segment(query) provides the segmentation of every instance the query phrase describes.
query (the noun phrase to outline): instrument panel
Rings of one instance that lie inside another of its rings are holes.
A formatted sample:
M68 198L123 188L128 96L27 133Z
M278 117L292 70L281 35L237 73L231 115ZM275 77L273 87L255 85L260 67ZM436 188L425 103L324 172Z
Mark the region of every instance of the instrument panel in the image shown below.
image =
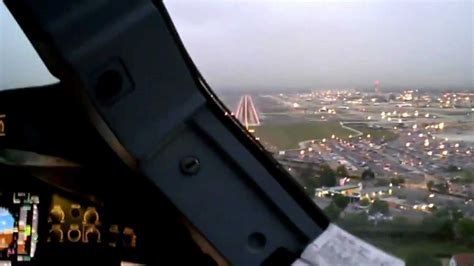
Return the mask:
M94 246L101 246L115 248L136 248L137 244L137 237L133 227L121 225L109 217L105 216L101 208L90 204L82 204L55 194L52 198L47 220L48 224L48 232L47 243L56 244L80 244Z
M126 211L116 211L129 208L121 201L116 203L112 200L102 200L96 195L92 197L57 188L35 177L22 169L16 171L16 167L4 167L0 166L0 177L9 177L11 181L0 188L0 265L82 265L90 263L97 263L101 265L121 265L122 261L142 262L142 243L140 235L140 230Z

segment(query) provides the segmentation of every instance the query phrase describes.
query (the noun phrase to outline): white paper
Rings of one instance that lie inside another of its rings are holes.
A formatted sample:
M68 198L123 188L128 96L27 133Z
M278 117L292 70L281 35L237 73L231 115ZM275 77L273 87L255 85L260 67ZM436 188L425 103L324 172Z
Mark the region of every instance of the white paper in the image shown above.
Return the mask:
M311 266L347 266L351 265L372 266L404 266L405 262L373 246L354 236L335 225L331 224L326 230L305 249L300 259L292 264L294 266L306 265Z

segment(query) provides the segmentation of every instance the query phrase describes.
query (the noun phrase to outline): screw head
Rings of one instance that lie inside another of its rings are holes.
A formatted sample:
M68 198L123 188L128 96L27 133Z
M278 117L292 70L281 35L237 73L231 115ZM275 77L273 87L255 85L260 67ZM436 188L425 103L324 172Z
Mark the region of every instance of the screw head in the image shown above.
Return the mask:
M183 173L187 175L194 175L198 173L200 169L200 164L199 160L195 157L189 156L190 157L183 158L180 162L180 168Z

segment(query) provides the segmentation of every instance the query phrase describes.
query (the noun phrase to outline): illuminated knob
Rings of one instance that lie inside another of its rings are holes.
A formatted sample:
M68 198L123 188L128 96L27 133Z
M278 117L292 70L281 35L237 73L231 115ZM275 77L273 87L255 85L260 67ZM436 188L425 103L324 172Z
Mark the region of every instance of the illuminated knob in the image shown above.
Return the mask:
M122 241L124 246L127 247L135 247L136 245L136 236L133 229L128 227L125 227L123 233L123 239Z
M64 211L62 210L61 206L57 205L51 209L49 216L52 223L61 223L64 221L65 215Z
M100 243L100 232L97 228L93 227L89 227L91 228L88 228L85 234L85 241L83 242L96 243Z
M78 242L81 238L81 232L79 228L79 226L75 225L71 225L70 229L68 231L67 236L69 241L72 242Z
M109 245L113 247L116 247L119 240L120 235L118 225L111 225L109 229L109 236L108 234Z
M49 232L49 236L48 241L54 243L58 243L63 242L63 232L59 226L54 226Z
M98 224L99 222L99 215L95 208L88 208L84 215L84 224Z

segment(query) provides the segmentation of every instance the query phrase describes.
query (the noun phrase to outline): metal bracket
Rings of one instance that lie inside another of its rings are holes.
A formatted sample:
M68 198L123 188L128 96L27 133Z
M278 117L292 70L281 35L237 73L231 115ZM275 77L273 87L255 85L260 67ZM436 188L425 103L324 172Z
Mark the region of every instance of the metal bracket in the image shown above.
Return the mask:
M167 197L218 251L234 265L260 265L277 250L282 248L298 254L328 226L328 220L292 179L235 120L212 93L187 54L162 3L143 0L99 0L65 1L7 0L6 3L52 73L68 86L87 95L83 100L99 131L122 158L134 161L130 165L152 180Z

